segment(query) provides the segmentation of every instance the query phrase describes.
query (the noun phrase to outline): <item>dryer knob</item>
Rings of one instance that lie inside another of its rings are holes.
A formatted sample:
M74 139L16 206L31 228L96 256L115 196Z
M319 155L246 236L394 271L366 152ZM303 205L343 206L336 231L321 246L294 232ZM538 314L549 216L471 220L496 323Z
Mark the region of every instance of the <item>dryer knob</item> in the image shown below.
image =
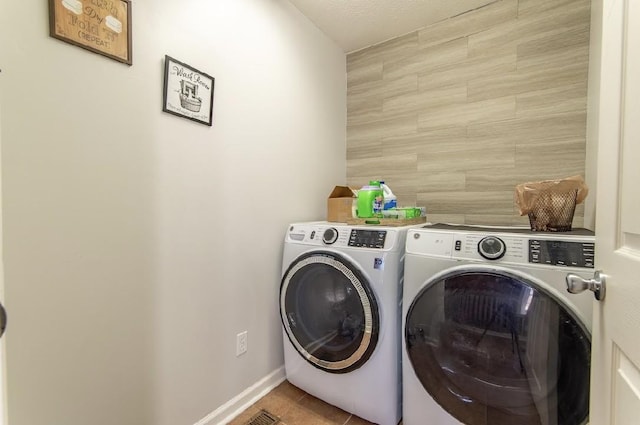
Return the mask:
M325 244L333 244L338 238L338 231L334 228L327 228L323 234L323 235L322 239Z
M480 255L486 259L491 260L496 260L501 258L505 255L506 251L506 247L504 243L500 238L493 236L487 236L481 240L478 244L478 251Z

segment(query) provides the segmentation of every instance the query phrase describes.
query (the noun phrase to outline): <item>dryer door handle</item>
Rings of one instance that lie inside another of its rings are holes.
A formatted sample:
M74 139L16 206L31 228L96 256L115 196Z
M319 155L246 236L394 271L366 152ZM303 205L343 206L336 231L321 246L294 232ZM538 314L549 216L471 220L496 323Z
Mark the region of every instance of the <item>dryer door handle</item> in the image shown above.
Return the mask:
M7 325L7 314L5 309L1 302L0 305L0 336L1 338L4 333Z
M594 278L590 279L584 279L577 275L570 272L566 277L567 291L573 294L578 294L586 290L590 290L594 292L595 300L601 301L605 299L606 276L599 271L594 272Z

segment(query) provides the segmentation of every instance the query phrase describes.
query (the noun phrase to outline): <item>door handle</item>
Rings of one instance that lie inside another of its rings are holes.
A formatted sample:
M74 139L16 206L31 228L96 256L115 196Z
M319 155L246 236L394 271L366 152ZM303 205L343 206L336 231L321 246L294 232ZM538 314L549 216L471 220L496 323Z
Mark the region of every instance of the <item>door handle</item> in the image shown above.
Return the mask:
M5 309L3 305L0 302L0 338L4 334L7 323L7 314Z
M577 275L572 273L567 274L566 278L567 292L574 294L578 294L586 290L590 290L594 292L594 296L596 300L600 301L604 300L605 296L606 279L605 275L600 272L602 271L595 271L593 279L584 279Z

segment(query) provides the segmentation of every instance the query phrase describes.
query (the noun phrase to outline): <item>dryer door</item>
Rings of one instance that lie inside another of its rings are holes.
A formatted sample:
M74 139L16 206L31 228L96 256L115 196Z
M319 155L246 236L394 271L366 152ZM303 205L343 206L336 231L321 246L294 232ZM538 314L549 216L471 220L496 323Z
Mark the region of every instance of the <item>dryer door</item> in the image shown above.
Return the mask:
M298 257L284 274L281 285L280 296L280 309L283 326L290 340L297 350L305 359L318 368L335 373L345 373L356 369L366 362L375 348L378 339L379 327L379 317L377 303L369 284L357 268L346 259L339 255L327 252L315 252Z
M439 405L459 421L468 425L582 425L588 422L590 363L590 335L574 314L549 292L522 276L503 271L469 268L442 275L427 283L408 308L405 327L405 345L413 370L425 389Z

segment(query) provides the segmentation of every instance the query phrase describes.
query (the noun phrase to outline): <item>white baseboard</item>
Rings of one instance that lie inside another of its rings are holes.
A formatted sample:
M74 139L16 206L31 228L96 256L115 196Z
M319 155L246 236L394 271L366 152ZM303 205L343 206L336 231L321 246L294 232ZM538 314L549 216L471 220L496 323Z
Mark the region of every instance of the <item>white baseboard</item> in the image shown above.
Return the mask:
M285 380L286 376L284 366L275 370L215 410L193 425L225 425Z

